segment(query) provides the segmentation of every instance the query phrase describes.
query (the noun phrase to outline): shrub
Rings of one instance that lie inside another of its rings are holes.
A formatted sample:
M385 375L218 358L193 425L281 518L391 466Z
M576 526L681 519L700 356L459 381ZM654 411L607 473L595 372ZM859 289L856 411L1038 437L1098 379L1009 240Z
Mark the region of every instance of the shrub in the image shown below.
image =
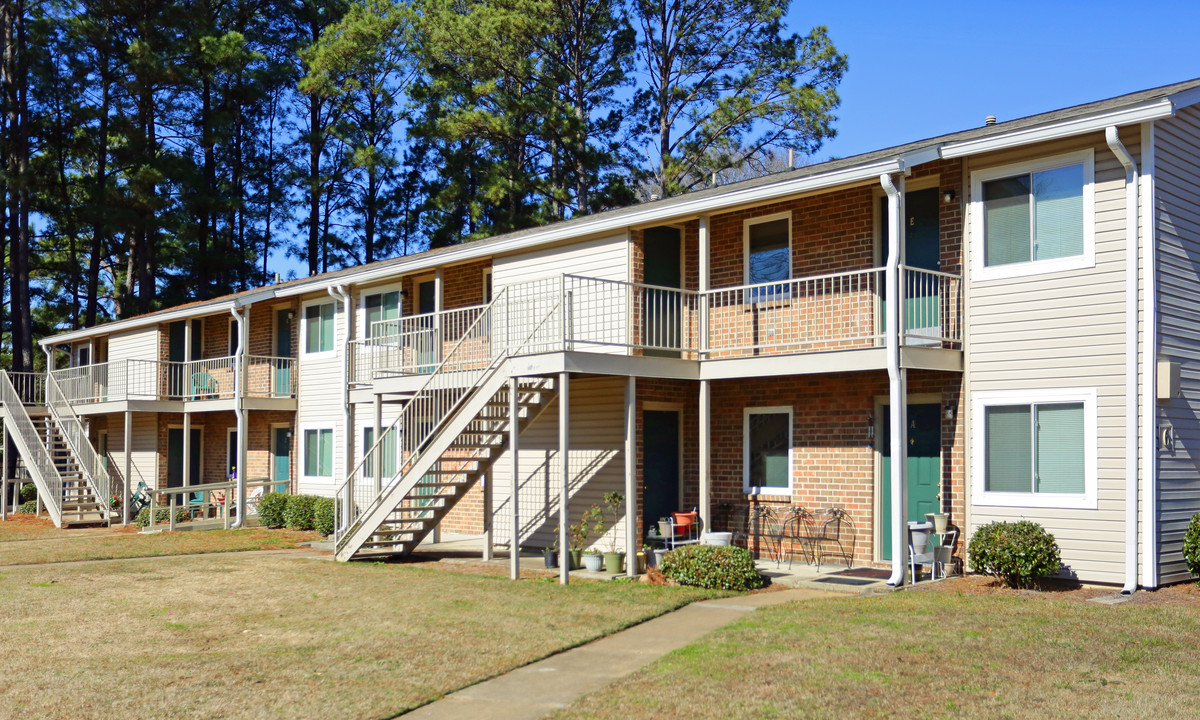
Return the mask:
M315 501L313 509L314 521L314 529L323 536L327 536L332 534L334 530L335 513L336 509L335 500L329 497L320 497Z
M284 513L284 523L287 528L297 530L312 530L314 526L314 505L318 498L312 495L292 495L288 497Z
M680 584L704 588L742 591L761 588L766 582L756 569L754 558L748 550L733 546L688 545L669 552L663 557L659 570L668 578Z
M976 531L968 547L968 555L971 565L975 570L995 577L1010 587L1028 587L1038 578L1056 575L1060 568L1060 550L1053 536L1045 531L1039 524L1029 521L1012 522L994 522L983 526Z
M168 525L170 518L170 508L156 508L154 517L156 525ZM135 519L135 524L140 528L144 528L149 525L150 515L150 508L142 508L139 512ZM182 523L190 520L190 515L187 508L180 508L176 510L175 519L176 523Z
M1182 549L1182 553L1189 571L1192 575L1200 578L1200 514L1196 514L1192 518L1185 532Z
M37 502L35 498L31 500L28 500L21 503L18 509L18 513L25 514L37 514Z
M282 528L285 524L285 511L289 497L286 493L270 492L263 495L259 501L257 509L260 524L269 528Z
M36 487L34 483L24 483L21 487L19 495L19 500L22 504L36 499Z

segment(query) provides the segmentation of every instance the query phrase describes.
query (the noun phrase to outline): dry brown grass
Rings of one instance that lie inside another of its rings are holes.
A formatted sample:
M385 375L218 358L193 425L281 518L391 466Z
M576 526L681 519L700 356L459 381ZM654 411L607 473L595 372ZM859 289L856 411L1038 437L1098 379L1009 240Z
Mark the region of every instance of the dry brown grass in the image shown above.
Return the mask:
M6 651L0 659L0 704L9 716L51 718L171 717L208 718L387 717L477 681L658 614L711 593L626 583L578 582L564 589L550 580L523 581L404 565L346 564L303 558L299 552L154 559L8 569L0 575L0 619Z
M10 514L7 520L0 522L0 542L17 541L54 537L65 532L55 527L52 521L46 516L36 516L29 514ZM81 529L77 532L85 534L91 534L95 531Z
M687 648L670 655L627 680L585 698L555 716L561 718L685 717L690 718L867 718L909 716L960 718L1192 717L1200 697L1194 680L1195 658L1200 656L1200 614L1195 606L1130 604L1115 606L1038 595L905 592L881 597L811 601L761 610Z

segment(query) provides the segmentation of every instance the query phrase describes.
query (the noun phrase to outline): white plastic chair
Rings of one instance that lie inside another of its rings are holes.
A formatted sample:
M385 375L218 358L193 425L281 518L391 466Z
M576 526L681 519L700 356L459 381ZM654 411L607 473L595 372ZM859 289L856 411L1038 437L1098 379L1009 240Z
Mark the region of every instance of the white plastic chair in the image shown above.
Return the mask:
M933 524L929 522L920 523L910 522L907 527L908 550L912 582L916 583L917 579L916 565L929 565L931 569L931 579L937 579L936 551L930 544L930 538L932 534Z

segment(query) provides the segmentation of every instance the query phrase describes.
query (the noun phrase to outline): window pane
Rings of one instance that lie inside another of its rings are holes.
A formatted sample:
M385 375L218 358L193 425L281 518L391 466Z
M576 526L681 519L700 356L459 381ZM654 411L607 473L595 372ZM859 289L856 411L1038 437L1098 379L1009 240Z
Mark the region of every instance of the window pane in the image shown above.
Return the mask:
M748 283L752 284L781 281L790 278L790 261L788 235L789 221L785 218L751 225L749 229Z
M1083 251L1083 165L1033 173L1033 191L1036 240L1035 245L1035 260L1048 259L1080 255Z
M363 474L369 477L374 477L374 453L370 453L374 440L374 428L364 428L363 452L366 453L363 466Z
M382 296L377 294L368 296L365 301L366 317L366 337L371 338L375 336L376 330L376 323L383 319L382 312Z
M399 318L399 291L391 291L382 295L382 303L381 320L395 320Z
M389 478L394 476L397 470L396 467L397 456L396 447L396 432L395 428L390 428L385 432L382 447L383 458L382 463L383 475Z
M1030 182L1028 175L988 182L983 185L985 225L985 265L992 266L1031 261L1030 214L1029 202Z
M309 353L318 352L320 348L320 314L321 306L312 305L305 308L305 352Z
M1080 403L1037 405L1037 491L1049 493L1083 493L1085 489L1084 468L1084 405Z
M787 413L757 413L749 415L749 473L751 486L784 488L788 487L789 474L788 459L790 444L790 430Z
M332 477L333 451L333 437L331 429L319 430L320 438L320 454L319 475L328 477Z
M320 306L320 351L331 351L334 347L334 303L329 303Z
M304 430L304 469L303 474L306 476L317 476L319 465L319 444L317 440L318 431L314 430Z
M998 492L1030 492L1032 488L1032 438L1030 405L1016 406L993 406L986 409L986 455L985 483L987 491Z

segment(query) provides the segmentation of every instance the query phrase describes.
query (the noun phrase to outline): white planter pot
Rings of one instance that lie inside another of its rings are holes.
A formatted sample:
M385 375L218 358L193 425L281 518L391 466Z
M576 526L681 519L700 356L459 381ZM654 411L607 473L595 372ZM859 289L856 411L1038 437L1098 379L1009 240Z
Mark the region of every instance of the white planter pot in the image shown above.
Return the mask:
M709 532L704 534L702 540L702 544L712 546L727 546L731 544L732 538L732 532Z
M582 557L585 568L589 571L594 572L601 572L604 564L602 555L586 554L582 556Z

